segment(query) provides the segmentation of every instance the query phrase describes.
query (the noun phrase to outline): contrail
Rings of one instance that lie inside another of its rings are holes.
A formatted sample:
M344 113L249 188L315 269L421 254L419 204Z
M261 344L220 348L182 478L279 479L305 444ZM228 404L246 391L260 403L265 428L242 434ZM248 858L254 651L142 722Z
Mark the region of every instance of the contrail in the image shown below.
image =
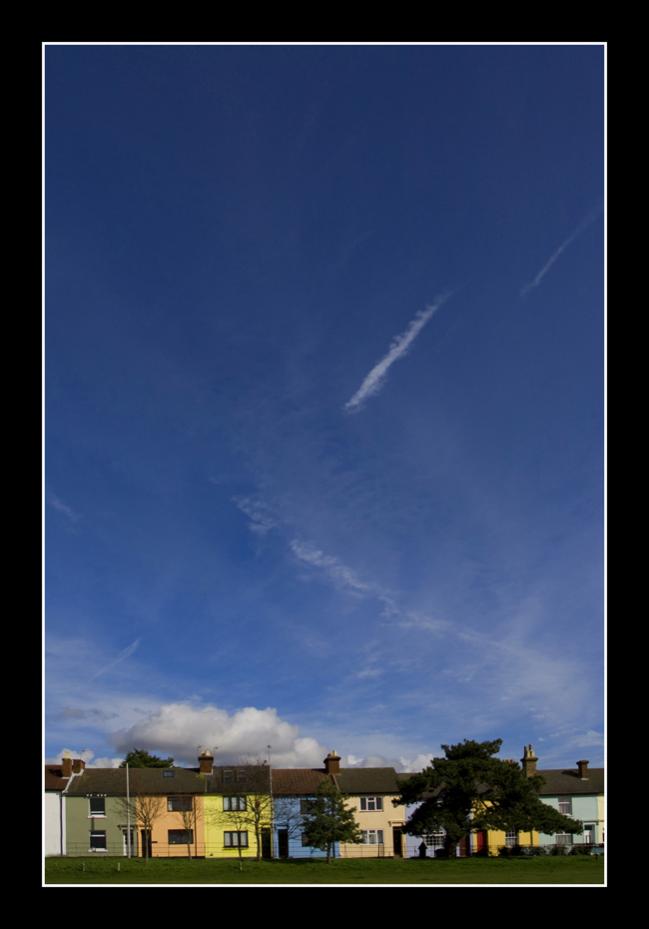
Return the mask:
M136 650L140 642L140 638L138 638L120 653L116 659L106 665L94 674L89 680L93 680L114 667L132 655Z
M533 280L524 286L520 292L520 296L524 296L532 289L538 286L551 267L567 247L593 223L597 217L601 208L599 207L589 213L586 218L582 220L576 228L551 256Z
M363 381L359 389L345 405L344 409L351 413L357 411L368 397L374 395L381 389L388 371L392 364L405 355L420 332L433 315L452 294L448 292L438 297L433 305L429 306L423 311L419 311L410 323L404 333L394 338L387 353L371 370Z

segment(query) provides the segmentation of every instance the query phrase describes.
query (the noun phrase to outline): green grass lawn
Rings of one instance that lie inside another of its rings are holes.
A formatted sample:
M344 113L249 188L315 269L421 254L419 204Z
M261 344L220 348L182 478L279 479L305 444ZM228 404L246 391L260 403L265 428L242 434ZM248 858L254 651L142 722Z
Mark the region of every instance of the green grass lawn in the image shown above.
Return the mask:
M328 864L321 860L269 861L244 860L242 872L236 860L213 860L153 859L146 862L141 859L107 858L47 858L45 862L45 884L52 884L399 884L604 884L603 856L590 857L574 856L518 859L488 859L476 858L449 860L389 859L365 860L336 860Z

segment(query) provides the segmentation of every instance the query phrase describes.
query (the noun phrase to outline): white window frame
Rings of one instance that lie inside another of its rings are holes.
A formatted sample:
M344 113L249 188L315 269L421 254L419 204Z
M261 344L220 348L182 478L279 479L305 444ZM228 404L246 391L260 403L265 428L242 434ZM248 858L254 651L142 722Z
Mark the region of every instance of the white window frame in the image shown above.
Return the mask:
M558 799L558 811L564 815L572 816L572 802L572 797L568 796L559 796Z
M224 848L249 848L248 837L248 830L241 831L229 830L224 832Z
M518 831L514 830L510 830L505 832L505 847L512 848L519 844Z
M562 846L568 846L573 844L573 837L571 833L555 833L555 844Z
M105 796L88 796L89 805L89 809L88 818L106 818L105 804L106 806L106 800ZM100 800L103 805L103 811L98 813L99 812L93 812L92 807L93 802L96 802Z
M443 848L445 843L446 835L446 831L439 831L428 834L423 838L427 847L435 848Z
M361 830L362 838L362 844L367 845L384 845L384 830L380 829Z
M360 797L360 810L363 812L383 812L383 797L379 796L369 796L367 797Z
M223 796L223 809L225 812L240 811L246 811L247 807L247 800L245 796L239 795Z

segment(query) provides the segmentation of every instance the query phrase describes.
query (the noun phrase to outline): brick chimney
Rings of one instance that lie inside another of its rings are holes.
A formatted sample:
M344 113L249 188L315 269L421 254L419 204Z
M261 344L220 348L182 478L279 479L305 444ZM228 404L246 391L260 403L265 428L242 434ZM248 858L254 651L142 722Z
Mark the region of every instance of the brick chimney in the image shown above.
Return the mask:
M530 777L536 774L536 767L538 760L534 753L533 746L530 744L524 747L524 752L521 760L524 776Z
M340 757L336 754L335 750L331 750L324 760L325 769L327 774L338 774L340 771Z
M85 761L81 759L74 759L72 762L72 773L76 774L80 774L85 768Z
M583 780L588 779L589 775L587 770L589 762L588 760L580 760L576 762L578 771L578 777Z
M204 749L198 757L199 763L199 773L203 775L212 775L213 771L213 767L214 757L208 749Z
M69 778L72 773L72 766L73 762L71 757L66 756L62 758L62 778Z

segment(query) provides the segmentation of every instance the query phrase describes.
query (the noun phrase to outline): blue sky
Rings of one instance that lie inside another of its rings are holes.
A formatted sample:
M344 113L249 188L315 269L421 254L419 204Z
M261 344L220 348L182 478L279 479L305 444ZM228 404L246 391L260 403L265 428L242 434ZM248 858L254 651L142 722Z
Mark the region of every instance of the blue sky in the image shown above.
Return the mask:
M46 757L57 758L64 749L105 764L135 745L193 763L199 745L217 748L217 759L265 756L268 743L276 765L313 765L334 747L349 764L386 763L417 770L447 742L502 737L504 756L517 758L531 741L544 767L603 762L604 50L601 46L263 46L49 46L45 49L45 501Z

